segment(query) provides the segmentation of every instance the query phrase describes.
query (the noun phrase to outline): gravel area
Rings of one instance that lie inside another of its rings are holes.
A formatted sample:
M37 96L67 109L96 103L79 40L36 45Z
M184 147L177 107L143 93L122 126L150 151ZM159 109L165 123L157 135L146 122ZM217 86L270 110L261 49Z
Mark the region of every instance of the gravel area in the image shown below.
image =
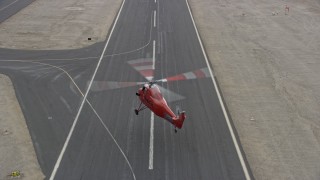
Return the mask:
M44 179L44 175L42 173L39 165L37 159L32 142L26 123L18 102L15 95L13 87L11 81L8 77L4 75L0 75L0 142L0 179L12 179L9 174L14 171L21 171L21 179L30 180L39 180Z
M289 1L267 0L189 0L194 17L223 93L227 105L240 138L244 150L255 179L320 179L320 32L320 2L315 0L300 1L296 0Z
M107 35L109 29L122 2L122 0L55 0L37 0L4 22L0 24L0 48L22 49L41 50L75 49L94 44L94 43L104 41ZM91 37L91 41L87 39Z

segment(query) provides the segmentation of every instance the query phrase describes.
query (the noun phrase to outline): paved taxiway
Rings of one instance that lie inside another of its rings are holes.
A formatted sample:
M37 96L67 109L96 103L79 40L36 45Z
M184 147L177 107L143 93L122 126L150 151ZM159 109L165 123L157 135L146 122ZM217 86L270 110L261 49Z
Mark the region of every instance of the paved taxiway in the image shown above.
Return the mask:
M134 176L138 179L245 179L245 175L233 142L217 96L211 78L159 84L162 86L187 98L170 104L174 110L179 107L187 112L187 117L183 129L176 134L168 123L156 117L154 124L154 139L153 168L149 170L150 116L150 111L146 110L137 117L133 111L138 102L135 96L136 86L114 90L108 90L89 93L88 100L99 116L98 118L91 107L86 103L81 112L73 133L55 175L55 179L130 179ZM21 59L38 60L34 62L1 61L1 72L9 75L14 82L17 95L27 120L36 149L38 159L45 174L49 177L78 110L82 97L71 82L69 77L65 76L59 67L67 71L84 94L100 55L104 44L100 43L80 50L57 51L15 51L2 49L0 53L2 59ZM140 74L128 65L127 61L143 58L151 58L153 54L152 42L155 41L155 80L199 69L207 66L186 5L185 0L167 1L152 1L138 0L125 2L122 11L94 80L99 81L146 81ZM133 173L125 159L101 122L100 118L112 133L118 144L126 155L132 167ZM42 59L71 58L71 60L44 60ZM79 59L88 56L95 57L87 59Z
M25 7L33 2L34 0L2 0L4 1L0 1L0 23L4 21Z

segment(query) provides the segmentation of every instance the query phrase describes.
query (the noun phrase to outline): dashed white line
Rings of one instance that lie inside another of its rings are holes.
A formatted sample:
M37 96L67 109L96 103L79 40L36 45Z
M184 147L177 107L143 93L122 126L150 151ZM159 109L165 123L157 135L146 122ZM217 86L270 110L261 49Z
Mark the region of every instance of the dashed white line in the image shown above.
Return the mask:
M156 27L156 11L154 11L154 27Z
M154 135L154 114L155 113L151 112L150 130L150 138L149 153L149 170L152 170L153 168L153 151Z
M93 74L91 80L87 89L84 97L81 103L80 107L73 123L70 130L62 149L56 162L50 177L49 179L52 180L54 179L61 162L64 154L68 145L72 135L75 127L77 123L81 112L84 104L85 103L93 81L96 75L98 69L100 65L107 47L109 43L110 39L118 20L124 4L125 2L125 0L123 0L122 4L117 16L114 24L112 28L111 32L105 45L101 55L99 61ZM131 169L131 166L130 164L127 160L127 162Z
M155 45L156 43L154 39L153 41L153 63L152 67L153 71L155 68Z
M186 0L186 3L192 20L200 45L210 73L215 89L217 93L218 98L223 111L224 116L226 120L228 127L229 130L234 144L240 161L245 176L247 180L251 180L246 164L245 164L243 156L241 152L236 138L231 125L229 118L223 103L222 98L221 96L215 80L208 60L207 55L205 51L201 40L192 14L190 8L188 1L189 0Z

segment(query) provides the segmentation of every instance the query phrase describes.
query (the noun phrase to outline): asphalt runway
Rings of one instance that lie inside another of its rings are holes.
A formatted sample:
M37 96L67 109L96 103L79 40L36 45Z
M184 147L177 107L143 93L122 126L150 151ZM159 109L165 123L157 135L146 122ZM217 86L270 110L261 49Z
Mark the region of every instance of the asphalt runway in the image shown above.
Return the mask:
M155 58L154 79L160 79L173 76L207 67L185 0L169 0L155 1L136 0L125 2L105 53L94 79L94 84L100 83L100 89L93 89L89 92L87 100L92 104L85 103L60 163L57 160L82 101L83 97L76 87L77 84L81 92L85 92L100 56L105 42L78 50L58 51L25 51L0 49L0 72L9 75L13 81L17 96L27 121L29 130L31 135L40 165L47 178L62 179L218 179L246 179L245 175L234 145L211 78L206 78L162 83L158 84L181 97L179 101L169 102L169 106L174 110L185 110L187 115L183 128L175 134L174 129L169 123L154 116L153 145L152 151L150 145L151 125L151 113L148 109L136 116L133 110L138 104L138 100L135 94L138 86L115 89L109 89L101 85L107 82L138 82L147 80L127 62L134 60ZM57 172L52 173L55 165ZM152 157L149 152L153 151Z
M163 120L156 117L154 127L154 154L153 169L150 171L149 160L150 112L147 110L138 116L132 111L137 104L137 99L134 94L137 87L126 88L96 92L90 92L88 99L104 123L110 130L119 145L125 153L132 167L134 175L137 179L245 179L244 174L219 103L213 87L212 79L204 79L167 83L161 85L166 88L185 97L185 99L169 105L174 108L178 107L186 111L188 117L182 130L174 134L173 127ZM129 81L146 81L140 74L128 65L129 61L142 58L150 58L152 54L152 41L156 40L155 80L207 67L186 6L185 1L162 1L158 2L150 1L126 1L123 8L107 49L106 54L116 54L136 50L132 52L104 58L94 79L99 82L114 81L122 82ZM80 114L80 118L56 175L56 179L132 179L133 175L128 164L104 127L88 105L86 104ZM154 28L154 11L158 12L158 21ZM144 49L139 48L149 44Z
M25 7L33 2L35 0L4 0L0 1L0 23L1 23L19 11Z

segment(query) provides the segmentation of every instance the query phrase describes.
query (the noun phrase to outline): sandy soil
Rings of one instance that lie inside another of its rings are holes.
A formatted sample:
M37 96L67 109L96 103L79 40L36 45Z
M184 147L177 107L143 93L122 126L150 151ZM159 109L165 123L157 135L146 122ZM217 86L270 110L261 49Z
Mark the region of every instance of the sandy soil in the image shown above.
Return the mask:
M221 88L254 176L257 179L320 179L320 32L320 2L315 0L291 1L265 0L189 0L195 19ZM285 5L289 6L289 13L285 16Z
M18 103L14 92L12 84L10 80L7 76L0 75L0 115L1 113L0 122L0 179L11 179L7 175L14 171L19 170L22 174L22 179L37 180L44 179L44 175L42 173L36 157L34 149L31 138L29 134L25 120Z
M53 0L37 0L4 22L0 24L0 48L23 49L48 50L65 49L74 49L83 47L94 44L94 43L104 41L107 35L109 29L122 2L122 0ZM87 39L92 38L90 41Z

